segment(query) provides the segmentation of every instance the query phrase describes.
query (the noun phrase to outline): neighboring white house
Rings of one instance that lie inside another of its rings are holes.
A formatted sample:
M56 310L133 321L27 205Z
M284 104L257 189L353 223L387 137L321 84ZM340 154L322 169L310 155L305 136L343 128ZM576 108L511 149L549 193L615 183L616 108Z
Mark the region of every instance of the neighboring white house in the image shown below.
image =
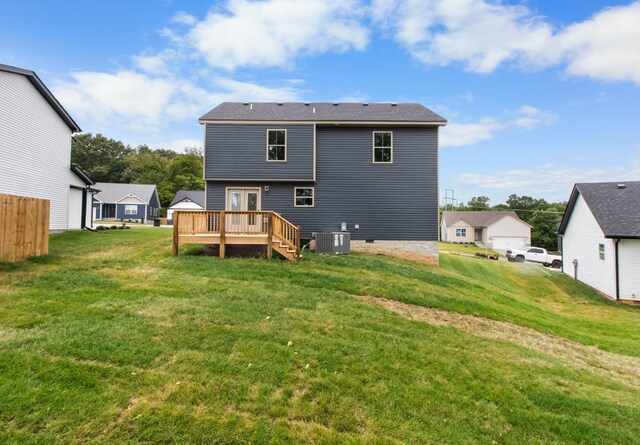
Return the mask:
M204 191L195 191L179 190L167 209L167 219L172 222L173 218L173 212L177 210L190 211L204 211L204 200L205 198Z
M563 255L563 271L613 299L640 301L640 181L627 182L587 183L575 184L558 231L561 241L561 248Z
M519 218L515 212L511 211L444 211L441 218L441 241L459 243L477 243L496 249L519 248L531 244L531 226Z
M91 197L93 182L77 167L71 168L71 152L72 134L82 131L62 106L33 71L0 64L0 193L48 199L50 203L50 230L57 231L91 226L90 218L82 218L82 209L90 217Z

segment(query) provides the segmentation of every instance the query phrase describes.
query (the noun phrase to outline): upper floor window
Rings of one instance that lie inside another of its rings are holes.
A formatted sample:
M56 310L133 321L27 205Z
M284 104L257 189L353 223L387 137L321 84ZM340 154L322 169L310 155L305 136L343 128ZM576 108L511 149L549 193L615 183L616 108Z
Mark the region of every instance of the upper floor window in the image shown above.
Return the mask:
M137 205L133 204L135 205L125 205L125 214L128 215L133 215L137 214Z
M605 260L605 245L603 244L599 244L599 259L601 260Z
M373 157L374 163L392 163L393 158L392 153L392 132L386 131L378 131L373 133Z
M314 207L314 187L295 187L294 194L294 207Z
M456 237L466 237L466 228L456 228Z
M286 161L286 143L287 135L286 130L282 129L267 130L267 161L279 161L283 162Z

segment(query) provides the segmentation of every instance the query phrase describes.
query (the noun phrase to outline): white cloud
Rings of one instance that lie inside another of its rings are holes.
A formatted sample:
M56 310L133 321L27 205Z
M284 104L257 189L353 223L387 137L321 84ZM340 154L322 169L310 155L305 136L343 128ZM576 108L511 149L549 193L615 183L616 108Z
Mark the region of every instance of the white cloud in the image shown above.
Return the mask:
M195 124L198 117L221 102L249 100L266 101L291 101L299 99L298 92L289 86L279 87L271 87L220 77L215 78L207 88L199 86L185 78L167 77L155 77L135 71L127 70L113 73L95 72L73 72L69 79L55 83L52 88L59 99L79 121L88 122L89 126L82 124L86 131L113 134L126 131L132 131L152 133L161 131L164 126L182 122L191 122Z
M524 5L505 4L499 1L479 0L373 0L372 15L374 21L393 32L396 39L409 50L413 57L427 65L443 66L458 63L462 64L468 71L485 74L490 73L507 64L540 69L564 63L568 74L608 81L630 81L640 83L640 28L640 1L628 5L605 9L585 21L572 24L557 30Z
M557 122L558 118L555 114L549 111L542 110L530 105L524 105L513 111L506 111L508 118L501 119L493 117L484 117L475 122L465 123L450 123L440 130L440 147L460 147L472 145L479 142L492 139L497 131L504 131L509 129L518 128L526 130L532 130L537 127L543 125L551 125Z
M529 130L541 125L550 125L554 124L558 121L558 117L552 112L541 110L535 107L528 105L522 105L515 113L516 117L512 122L513 125Z
M560 166L552 164L533 166L529 168L517 169L496 172L492 174L462 173L454 176L455 180L466 187L476 190L484 190L498 194L502 191L519 195L538 196L547 196L554 200L567 200L574 183L587 182L624 181L640 177L640 159L631 159L627 165L621 165L598 168L588 168L573 166Z
M482 118L478 122L470 123L463 123L461 124L451 123L440 129L440 147L459 147L472 145L478 142L492 139L494 132L504 128L504 124L499 124L495 118Z
M368 30L360 21L362 17L362 9L359 0L270 0L257 2L248 0L227 0L224 13L214 9L204 19L193 26L185 37L211 66L232 70L240 66L257 67L290 67L298 55L332 52L341 53L352 49L363 50L368 42Z
M174 23L188 26L192 26L196 24L198 20L197 19L197 18L183 11L179 11L171 18L171 22Z

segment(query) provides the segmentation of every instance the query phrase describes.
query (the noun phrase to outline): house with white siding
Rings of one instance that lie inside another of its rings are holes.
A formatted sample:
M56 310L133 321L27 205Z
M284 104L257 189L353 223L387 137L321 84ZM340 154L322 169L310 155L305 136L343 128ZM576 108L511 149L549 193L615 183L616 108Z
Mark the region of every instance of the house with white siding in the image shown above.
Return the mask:
M167 209L167 219L172 222L173 218L173 211L204 211L205 196L204 191L179 190Z
M622 300L640 301L640 181L625 182L585 183L575 184L558 231L563 257L563 272L594 288L611 299Z
M50 231L58 231L91 227L91 197L93 192L91 179L76 166L71 167L71 146L73 133L80 132L80 128L40 79L33 71L0 64L0 193L46 199L50 200Z
M477 243L495 249L510 249L523 247L531 243L531 225L521 220L514 211L443 211L440 224L441 234L441 241L456 243Z

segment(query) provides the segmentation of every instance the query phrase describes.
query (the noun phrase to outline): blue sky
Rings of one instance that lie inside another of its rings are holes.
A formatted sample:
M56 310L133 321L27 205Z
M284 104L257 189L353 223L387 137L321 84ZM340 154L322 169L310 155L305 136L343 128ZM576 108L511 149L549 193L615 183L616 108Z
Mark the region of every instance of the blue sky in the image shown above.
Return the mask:
M419 102L448 118L450 124L441 131L440 187L452 189L461 202L478 195L490 196L492 204L502 203L511 192L556 201L567 199L573 182L640 180L640 2L621 1L373 0L268 0L190 1L168 0L0 1L0 62L35 70L86 132L106 134L133 146L145 143L157 149L202 145L202 129L196 119L222 101L320 101Z

